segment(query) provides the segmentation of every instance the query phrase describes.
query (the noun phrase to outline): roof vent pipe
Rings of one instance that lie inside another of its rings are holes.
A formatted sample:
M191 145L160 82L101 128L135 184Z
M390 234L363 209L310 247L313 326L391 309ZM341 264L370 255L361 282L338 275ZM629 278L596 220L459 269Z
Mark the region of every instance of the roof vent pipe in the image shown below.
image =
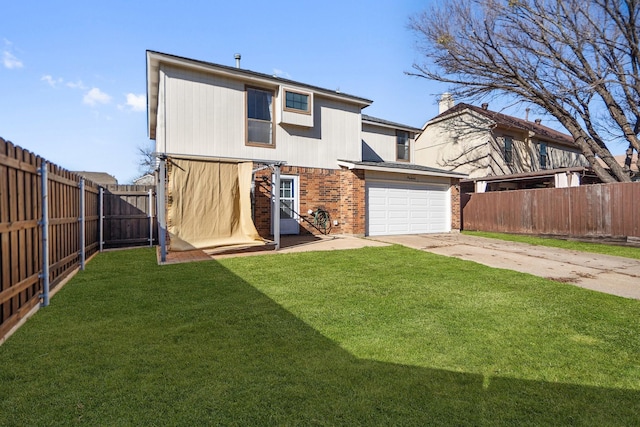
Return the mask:
M239 69L240 67L241 54L237 53L234 55L236 67L237 68Z
M535 119L535 123L539 125L541 124L541 119L539 118L537 119Z
M488 110L488 105L490 104L486 103L482 103L484 104L481 104L481 108L484 110Z

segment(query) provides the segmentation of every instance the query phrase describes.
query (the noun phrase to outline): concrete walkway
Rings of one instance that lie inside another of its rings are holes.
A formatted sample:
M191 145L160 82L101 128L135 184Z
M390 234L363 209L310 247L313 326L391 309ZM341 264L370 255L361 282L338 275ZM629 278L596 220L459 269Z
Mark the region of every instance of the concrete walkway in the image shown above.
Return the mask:
M282 236L280 250L276 252L273 245L240 247L236 248L199 249L188 251L168 251L165 264L172 264L190 262L203 261L233 257L291 253L313 251L329 251L361 248L371 246L388 246L388 243L346 235L315 236L311 235L301 235L297 236ZM160 249L158 246L157 255L159 265L160 263Z
M392 236L376 237L378 241L397 244L442 255L473 261L492 267L514 270L585 288L633 299L640 299L640 260L525 244L465 235L458 233L449 234Z

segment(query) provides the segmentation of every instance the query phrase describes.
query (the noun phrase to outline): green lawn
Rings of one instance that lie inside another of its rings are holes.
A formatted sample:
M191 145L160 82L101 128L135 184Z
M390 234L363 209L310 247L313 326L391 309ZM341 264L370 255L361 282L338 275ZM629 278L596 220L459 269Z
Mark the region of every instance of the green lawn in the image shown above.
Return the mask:
M508 241L519 242L534 245L553 247L572 250L624 257L636 259L640 259L640 247L606 244L602 243L560 239L501 233L474 231L464 231L463 234L474 236L490 238Z
M640 409L640 302L598 293L536 277L395 246L355 250L258 256L158 267L152 249L101 253L40 311L0 348L0 425L238 425L555 425L638 425Z

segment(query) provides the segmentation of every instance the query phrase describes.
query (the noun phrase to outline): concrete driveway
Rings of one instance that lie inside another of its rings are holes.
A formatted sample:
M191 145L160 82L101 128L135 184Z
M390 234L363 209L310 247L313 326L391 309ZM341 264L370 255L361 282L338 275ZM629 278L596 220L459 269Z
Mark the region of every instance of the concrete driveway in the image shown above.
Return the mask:
M379 241L397 244L442 255L473 261L492 267L514 270L585 288L633 299L640 299L640 260L524 244L472 236L456 233L446 234L410 235L375 237Z

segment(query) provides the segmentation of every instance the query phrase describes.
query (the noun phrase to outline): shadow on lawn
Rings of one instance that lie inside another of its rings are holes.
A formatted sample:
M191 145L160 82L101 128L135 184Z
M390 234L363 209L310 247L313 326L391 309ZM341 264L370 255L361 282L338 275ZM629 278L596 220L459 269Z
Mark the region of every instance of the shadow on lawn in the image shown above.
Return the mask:
M482 376L357 359L215 261L153 268L151 277L146 269L135 269L121 252L101 255L59 295L49 311L54 324L56 302L66 312L78 310L77 319L71 319L91 331L109 322L101 347L96 347L94 335L78 330L65 343L66 332L54 338L57 347L44 346L52 355L43 362L57 365L47 380L39 379L37 401L23 403L28 414L37 405L50 421L81 421L89 424L184 425L220 424L225 425L536 425L629 425L637 423L640 412L640 392L492 377L487 385ZM4 398L20 391L30 379L4 372L1 386L12 393L0 393L0 413L18 415L15 403ZM97 297L96 310L107 304L99 298L135 301L132 307L116 303L112 312L86 311L87 299ZM12 340L0 349L0 365L10 362ZM118 274L126 270L126 278L106 283L97 283L97 279ZM71 341L77 354L59 366ZM92 385L79 390L71 384L88 380ZM24 414L13 422L6 419L1 424L28 422ZM30 340L33 328L25 327L23 340ZM109 257L121 257L114 262L102 262Z

